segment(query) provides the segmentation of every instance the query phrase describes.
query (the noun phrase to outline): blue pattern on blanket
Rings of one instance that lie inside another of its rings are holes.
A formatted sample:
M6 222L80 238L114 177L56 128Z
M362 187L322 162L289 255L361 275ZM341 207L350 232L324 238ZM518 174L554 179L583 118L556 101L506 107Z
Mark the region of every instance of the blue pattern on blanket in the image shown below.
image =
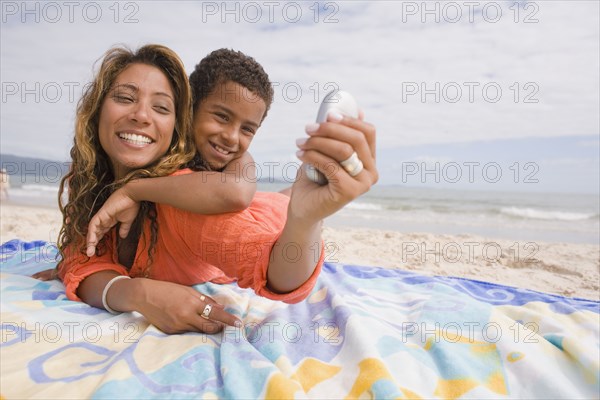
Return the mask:
M206 397L233 398L343 398L371 397L376 398L595 398L600 391L599 346L600 307L598 302L563 297L459 278L429 277L399 270L326 263L316 287L306 301L291 305L260 298L250 291L230 285L201 284L196 289L213 297L245 321L242 330L229 327L217 335L198 334L164 335L136 313L116 315L66 299L60 281L39 282L28 275L55 266L57 248L40 241L26 243L15 239L0 246L2 303L0 333L1 370L3 381L12 383L1 388L3 397L184 398Z

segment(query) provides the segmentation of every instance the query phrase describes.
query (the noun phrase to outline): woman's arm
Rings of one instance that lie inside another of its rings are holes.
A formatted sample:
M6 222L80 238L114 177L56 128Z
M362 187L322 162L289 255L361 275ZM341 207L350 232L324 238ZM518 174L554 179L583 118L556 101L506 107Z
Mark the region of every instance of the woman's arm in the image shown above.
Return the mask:
M215 333L223 329L224 325L241 326L241 321L235 316L224 311L223 306L217 303L211 297L203 295L191 287L173 283L143 278L133 278L131 279L120 279L112 283L106 294L106 303L113 310L121 312L129 312L136 311L144 315L147 321L165 333L172 334L193 331L208 333ZM86 277L79 285L77 293L83 302L98 308L103 308L102 295L109 282L120 275L113 271L100 271ZM211 305L210 320L200 317L207 303Z
M299 170L297 179L293 186L285 226L271 253L271 260L267 272L268 288L275 292L283 293L293 291L309 279L317 266L316 254L320 258L321 228L323 219L339 210L345 205L370 189L379 180L375 160L375 127L360 120L351 118L335 119L330 116L327 123L323 123L318 126L313 125L307 132L310 137L301 146L297 156L303 161L312 164L328 177L328 184L321 186L307 179L302 166ZM348 159L355 150L363 164L364 168L357 176L351 177L338 162ZM291 244L302 250L299 257L291 258L285 250Z
M143 278L117 279L106 291L106 303L111 309L122 312L138 311L152 324L166 333L179 333L189 331L212 333L219 331L226 325L233 325L241 323L238 318L226 312L223 307L211 298L200 293L190 287L173 283ZM106 287L113 278L127 275L128 271L121 265L113 262L114 243L110 235L106 241L106 248L102 255L90 257L82 256L73 245L65 250L65 259L60 263L58 273L65 286L66 295L71 300L78 300L98 308L105 308L102 298ZM208 303L214 308L210 315L210 320L203 319L200 315Z

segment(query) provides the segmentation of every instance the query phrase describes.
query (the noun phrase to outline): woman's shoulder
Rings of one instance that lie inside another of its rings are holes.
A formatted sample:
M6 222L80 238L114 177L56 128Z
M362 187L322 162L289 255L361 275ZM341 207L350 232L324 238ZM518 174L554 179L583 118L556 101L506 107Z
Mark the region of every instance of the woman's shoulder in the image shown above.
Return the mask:
M286 207L289 202L289 197L285 195L278 192L267 192L257 191L254 197L251 205L255 203L260 204L265 204L271 207L278 205L285 205Z
M245 210L243 212L251 216L255 220L269 225L278 226L285 223L287 216L287 211L289 203L289 197L277 192L256 192L250 206Z
M172 176L176 176L190 174L194 172L194 171L189 168L182 168L169 175Z

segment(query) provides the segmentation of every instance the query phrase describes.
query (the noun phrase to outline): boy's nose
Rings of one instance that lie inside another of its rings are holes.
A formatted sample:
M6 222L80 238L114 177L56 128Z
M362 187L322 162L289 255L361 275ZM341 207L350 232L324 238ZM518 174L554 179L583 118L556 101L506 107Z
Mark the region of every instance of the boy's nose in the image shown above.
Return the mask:
M225 142L228 146L232 146L237 144L239 135L239 130L235 127L229 127L225 129L224 129L222 133L222 137L223 137Z

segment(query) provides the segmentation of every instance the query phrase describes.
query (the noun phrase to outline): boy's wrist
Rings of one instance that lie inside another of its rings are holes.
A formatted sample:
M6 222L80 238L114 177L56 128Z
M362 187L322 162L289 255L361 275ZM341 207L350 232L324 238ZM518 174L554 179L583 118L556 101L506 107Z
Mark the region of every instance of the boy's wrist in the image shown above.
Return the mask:
M125 184L122 188L125 195L135 202L139 203L139 202L143 201L141 194L143 187L144 183L144 179L135 179Z

